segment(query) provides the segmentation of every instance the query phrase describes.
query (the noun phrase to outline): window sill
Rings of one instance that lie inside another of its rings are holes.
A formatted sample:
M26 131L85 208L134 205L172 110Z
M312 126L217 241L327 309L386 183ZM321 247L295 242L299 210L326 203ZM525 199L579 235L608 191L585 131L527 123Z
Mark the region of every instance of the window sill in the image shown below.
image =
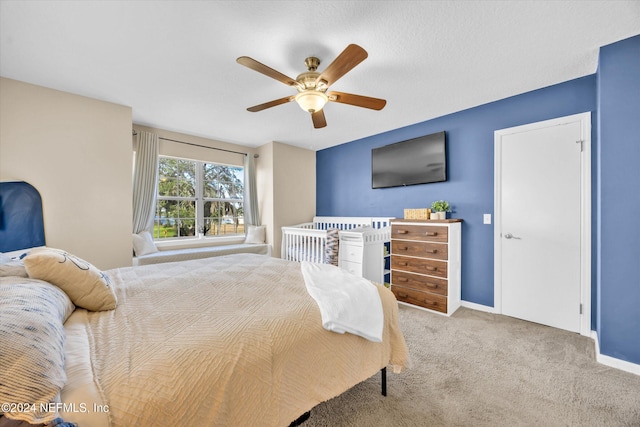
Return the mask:
M228 245L235 244L244 243L245 239L244 234L239 236L219 237L188 238L156 241L154 242L159 250L169 250L186 248L203 247Z

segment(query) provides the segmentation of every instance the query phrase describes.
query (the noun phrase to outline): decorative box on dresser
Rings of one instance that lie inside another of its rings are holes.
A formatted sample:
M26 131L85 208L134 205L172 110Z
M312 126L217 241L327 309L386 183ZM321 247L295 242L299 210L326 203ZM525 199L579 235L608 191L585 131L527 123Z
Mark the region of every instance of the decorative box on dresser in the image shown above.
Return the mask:
M460 306L461 260L461 219L437 220L393 220L391 224L391 290L399 301L438 312L450 316Z

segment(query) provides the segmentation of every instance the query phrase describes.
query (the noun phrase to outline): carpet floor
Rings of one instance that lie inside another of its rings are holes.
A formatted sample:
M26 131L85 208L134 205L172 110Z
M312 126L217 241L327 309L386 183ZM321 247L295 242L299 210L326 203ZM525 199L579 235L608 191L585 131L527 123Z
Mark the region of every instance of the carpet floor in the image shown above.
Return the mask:
M400 305L400 323L410 351L411 367L399 374L388 373L388 397L380 396L380 374L357 385L343 394L312 409L310 418L302 427L439 426L598 426L619 426L640 427L640 376L605 366L596 362L593 340L573 333L509 317L463 308L447 317Z

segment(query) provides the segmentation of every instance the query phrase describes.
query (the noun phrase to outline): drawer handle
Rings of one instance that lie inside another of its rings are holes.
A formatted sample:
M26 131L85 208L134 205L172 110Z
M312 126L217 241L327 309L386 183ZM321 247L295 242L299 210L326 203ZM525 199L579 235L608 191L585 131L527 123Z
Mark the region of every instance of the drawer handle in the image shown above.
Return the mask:
M402 298L408 298L408 294L400 292L398 292L398 296Z
M408 230L400 230L402 229L396 231L398 232L396 233L401 234L408 234Z
M438 288L438 284L427 282L425 282L425 285L430 288L432 289L436 289Z
M423 299L423 302L430 305L435 306L436 306L439 304L435 301L430 301L426 299Z
M436 236L439 234L436 232L426 232L425 234L428 236Z
M408 282L408 279L403 277L401 277L397 279L399 282Z
M408 262L398 262L398 265L403 266L408 266Z
M434 249L430 250L426 250L427 253L435 254L439 251L437 249Z
M400 247L397 249L404 251L408 250L408 247L404 246L406 247Z
M438 269L437 267L427 266L425 266L425 269L429 271L437 271Z

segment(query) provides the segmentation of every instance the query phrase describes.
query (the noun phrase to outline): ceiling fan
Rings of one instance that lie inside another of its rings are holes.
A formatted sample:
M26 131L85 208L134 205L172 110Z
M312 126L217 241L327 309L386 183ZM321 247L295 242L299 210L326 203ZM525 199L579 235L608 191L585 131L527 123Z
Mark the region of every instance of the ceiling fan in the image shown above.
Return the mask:
M326 126L326 121L323 108L327 102L336 102L380 111L386 105L386 101L382 99L334 91L326 92L330 86L369 56L362 47L351 43L322 73L316 71L320 63L319 59L315 57L309 57L304 60L309 71L299 74L295 80L249 57L243 56L236 59L238 63L292 87L299 92L295 95L289 96L247 108L251 112L256 112L290 102L295 100L302 109L311 113L314 128L322 128Z

